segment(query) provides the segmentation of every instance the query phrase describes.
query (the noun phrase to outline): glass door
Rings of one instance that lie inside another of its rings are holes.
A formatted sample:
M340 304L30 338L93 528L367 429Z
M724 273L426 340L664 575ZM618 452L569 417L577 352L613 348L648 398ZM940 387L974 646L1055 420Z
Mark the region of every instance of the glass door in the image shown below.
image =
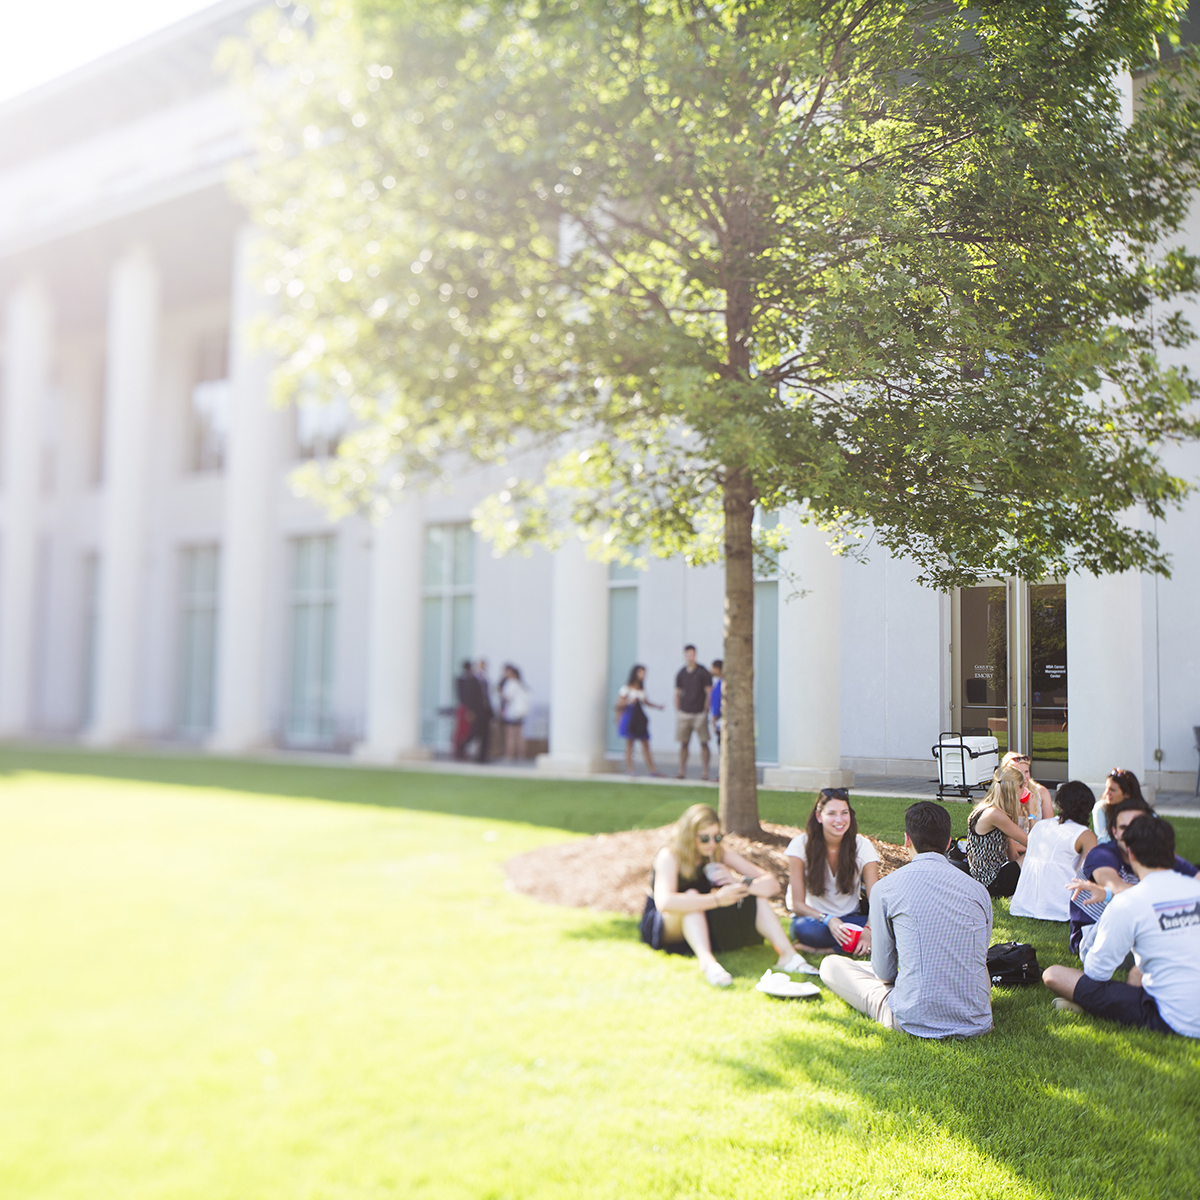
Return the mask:
M996 736L1001 756L1010 749L1032 754L1034 775L1049 781L1065 777L1068 739L1066 633L1066 594L1064 583L1029 584L1015 577L1005 581L957 590L953 599L951 647L951 729L969 736Z

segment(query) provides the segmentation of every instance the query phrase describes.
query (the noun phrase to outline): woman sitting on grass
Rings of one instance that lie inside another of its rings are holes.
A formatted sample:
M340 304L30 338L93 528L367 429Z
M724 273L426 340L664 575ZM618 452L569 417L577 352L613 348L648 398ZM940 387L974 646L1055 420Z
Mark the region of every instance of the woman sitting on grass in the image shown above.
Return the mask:
M1108 815L1110 807L1127 800L1134 800L1147 811L1151 809L1143 796L1138 779L1133 772L1115 767L1106 778L1105 786L1100 799L1096 801L1092 813L1092 823L1098 842L1106 842L1111 840Z
M1005 754L1000 764L1001 768L1011 767L1019 771L1023 777L1025 790L1021 798L1022 806L1026 819L1021 825L1028 831L1038 820L1053 818L1053 803L1049 790L1031 777L1031 756L1013 751Z
M806 832L791 840L787 848L790 877L786 906L795 914L791 924L791 937L806 951L836 951L845 949L859 956L869 954L871 942L867 915L858 912L860 891L864 887L868 895L879 878L879 858L870 840L858 833L855 813L849 804L847 789L822 789L808 818Z
M707 981L720 988L732 984L732 976L716 961L715 954L761 943L765 937L779 955L776 971L817 973L790 945L768 898L780 891L777 879L723 846L717 813L707 804L696 804L687 809L674 826L671 837L655 858L651 884L640 926L641 939L655 949L696 956Z
M993 897L1013 895L1020 876L1020 857L1025 853L1027 834L1020 824L1022 816L1021 794L1025 789L1022 773L1011 767L997 769L987 793L968 817L968 861L971 875L986 888Z
M1055 921L1070 920L1070 896L1067 889L1077 874L1087 854L1097 843L1096 835L1087 827L1096 798L1090 787L1078 780L1059 785L1054 799L1059 813L1058 822L1041 820L1029 831L1027 850L1010 907L1012 915Z

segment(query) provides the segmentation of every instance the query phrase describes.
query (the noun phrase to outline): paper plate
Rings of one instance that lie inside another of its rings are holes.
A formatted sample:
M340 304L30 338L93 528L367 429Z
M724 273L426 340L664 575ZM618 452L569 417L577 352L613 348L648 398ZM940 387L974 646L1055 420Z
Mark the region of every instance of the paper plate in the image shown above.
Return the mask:
M756 990L768 995L779 998L809 998L820 994L820 988L810 982L794 982L787 976L782 973L767 974L756 986Z

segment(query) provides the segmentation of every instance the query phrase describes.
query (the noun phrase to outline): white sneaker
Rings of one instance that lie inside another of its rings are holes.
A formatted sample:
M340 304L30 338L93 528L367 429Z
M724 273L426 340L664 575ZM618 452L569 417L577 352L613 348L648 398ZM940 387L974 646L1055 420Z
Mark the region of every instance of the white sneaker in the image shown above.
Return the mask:
M729 987L733 981L732 976L715 960L704 969L704 976L711 985L718 987Z
M814 975L819 975L819 968L812 965L797 952L788 959L777 964L774 970L791 974L800 973Z

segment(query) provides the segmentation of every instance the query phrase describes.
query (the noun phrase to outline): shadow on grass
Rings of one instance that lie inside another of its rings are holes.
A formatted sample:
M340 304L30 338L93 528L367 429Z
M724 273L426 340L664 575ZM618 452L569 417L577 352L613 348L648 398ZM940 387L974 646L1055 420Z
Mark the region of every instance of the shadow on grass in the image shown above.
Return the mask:
M0 776L29 771L231 791L300 799L312 799L515 822L587 834L652 827L673 821L689 805L701 800L716 803L712 787L677 787L664 802L663 788L643 784L516 779L482 773L465 775L352 766L298 764L166 754L140 754L16 746L0 749Z
M1048 993L1039 988L1023 994L1019 1021L1008 1021L1004 1006L996 1006L997 1030L981 1038L941 1043L888 1033L825 995L821 1005L804 1006L805 1020L786 1035L768 1041L744 1063L714 1059L750 1087L775 1087L774 1072L755 1063L778 1064L794 1089L800 1074L811 1087L855 1098L847 1132L870 1150L872 1143L926 1144L926 1151L896 1163L895 1185L908 1173L940 1179L948 1162L925 1157L930 1129L1022 1178L1044 1195L1082 1198L1200 1196L1200 1157L1195 1153L1200 1126L1200 1047L1192 1040L1130 1030L1108 1023L1054 1014ZM951 1152L954 1170L967 1179L972 1174L972 1155Z

